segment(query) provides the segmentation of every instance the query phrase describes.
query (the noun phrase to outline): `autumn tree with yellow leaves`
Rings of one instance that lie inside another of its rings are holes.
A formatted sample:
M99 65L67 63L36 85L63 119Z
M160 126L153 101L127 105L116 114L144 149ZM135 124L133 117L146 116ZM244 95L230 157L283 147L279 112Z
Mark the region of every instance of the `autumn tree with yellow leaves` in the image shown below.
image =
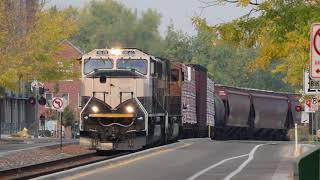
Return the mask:
M59 11L55 9L51 9L47 10L43 9L43 5L34 0L34 4L31 4L29 8L26 8L28 12L23 11L19 8L15 8L17 1L4 0L0 2L0 82L0 86L13 90L19 89L19 82L24 82L36 79L41 81L56 80L62 79L69 75L66 69L70 67L69 64L71 62L64 59L59 59L59 65L57 62L57 51L60 47L60 43L65 39L69 38L75 31L76 27L74 18L64 11ZM31 1L27 1L29 4Z
M302 85L303 69L309 66L309 50L310 28L313 23L320 22L320 1L290 0L267 0L263 1L253 0L208 0L203 2L205 8L210 8L210 6L222 5L228 3L235 3L240 6L247 7L251 9L249 13L241 17L230 22L216 25L208 25L203 18L197 17L193 18L194 24L201 28L211 32L217 33L220 40L226 41L237 47L255 47L258 51L258 55L252 63L246 65L248 70L256 70L272 68L274 72L280 72L285 74L284 81L293 86L298 87Z

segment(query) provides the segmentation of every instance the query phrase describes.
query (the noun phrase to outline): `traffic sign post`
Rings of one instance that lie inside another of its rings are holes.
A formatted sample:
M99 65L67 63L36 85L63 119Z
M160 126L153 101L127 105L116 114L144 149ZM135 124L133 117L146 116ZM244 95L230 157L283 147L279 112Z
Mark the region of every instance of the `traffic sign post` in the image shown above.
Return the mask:
M62 112L64 111L65 105L66 104L64 98L58 97L53 97L52 100L52 108L57 111L59 112L60 126L60 149L62 152Z
M301 115L301 123L304 124L309 124L309 113L305 112L302 112Z
M313 24L311 27L310 47L310 56L311 61L310 66L310 77L313 78L320 78L320 24Z

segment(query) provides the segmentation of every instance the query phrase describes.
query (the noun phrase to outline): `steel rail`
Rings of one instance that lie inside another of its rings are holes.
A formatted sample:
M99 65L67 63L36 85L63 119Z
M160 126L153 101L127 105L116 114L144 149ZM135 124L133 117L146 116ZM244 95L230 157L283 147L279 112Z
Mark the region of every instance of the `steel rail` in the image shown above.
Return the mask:
M112 155L100 156L96 153L90 153L61 159L37 164L19 167L0 171L0 179L28 179L37 177L54 173L59 172L77 167L86 165L106 160L114 158L128 154L129 152L118 152Z

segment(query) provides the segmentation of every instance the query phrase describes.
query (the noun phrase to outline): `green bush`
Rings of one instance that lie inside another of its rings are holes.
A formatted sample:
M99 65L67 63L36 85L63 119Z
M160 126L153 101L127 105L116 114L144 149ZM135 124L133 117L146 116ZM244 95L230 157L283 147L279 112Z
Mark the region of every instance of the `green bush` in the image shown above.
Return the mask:
M298 141L312 141L312 136L313 135L309 134L309 127L307 126L298 126ZM293 128L288 131L288 135L290 140L293 141L295 140L295 129Z

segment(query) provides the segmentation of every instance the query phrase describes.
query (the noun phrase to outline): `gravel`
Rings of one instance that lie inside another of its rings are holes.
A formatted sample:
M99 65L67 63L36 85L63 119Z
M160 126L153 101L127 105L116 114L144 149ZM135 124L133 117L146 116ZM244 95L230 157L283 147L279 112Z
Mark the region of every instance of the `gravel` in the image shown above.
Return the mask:
M50 161L57 160L70 157L93 152L93 151L81 147L77 144L69 144L63 146L62 151L61 151L59 146L49 147L43 147L25 150L10 153L2 157L0 157L0 170L4 170L30 165L42 163Z

